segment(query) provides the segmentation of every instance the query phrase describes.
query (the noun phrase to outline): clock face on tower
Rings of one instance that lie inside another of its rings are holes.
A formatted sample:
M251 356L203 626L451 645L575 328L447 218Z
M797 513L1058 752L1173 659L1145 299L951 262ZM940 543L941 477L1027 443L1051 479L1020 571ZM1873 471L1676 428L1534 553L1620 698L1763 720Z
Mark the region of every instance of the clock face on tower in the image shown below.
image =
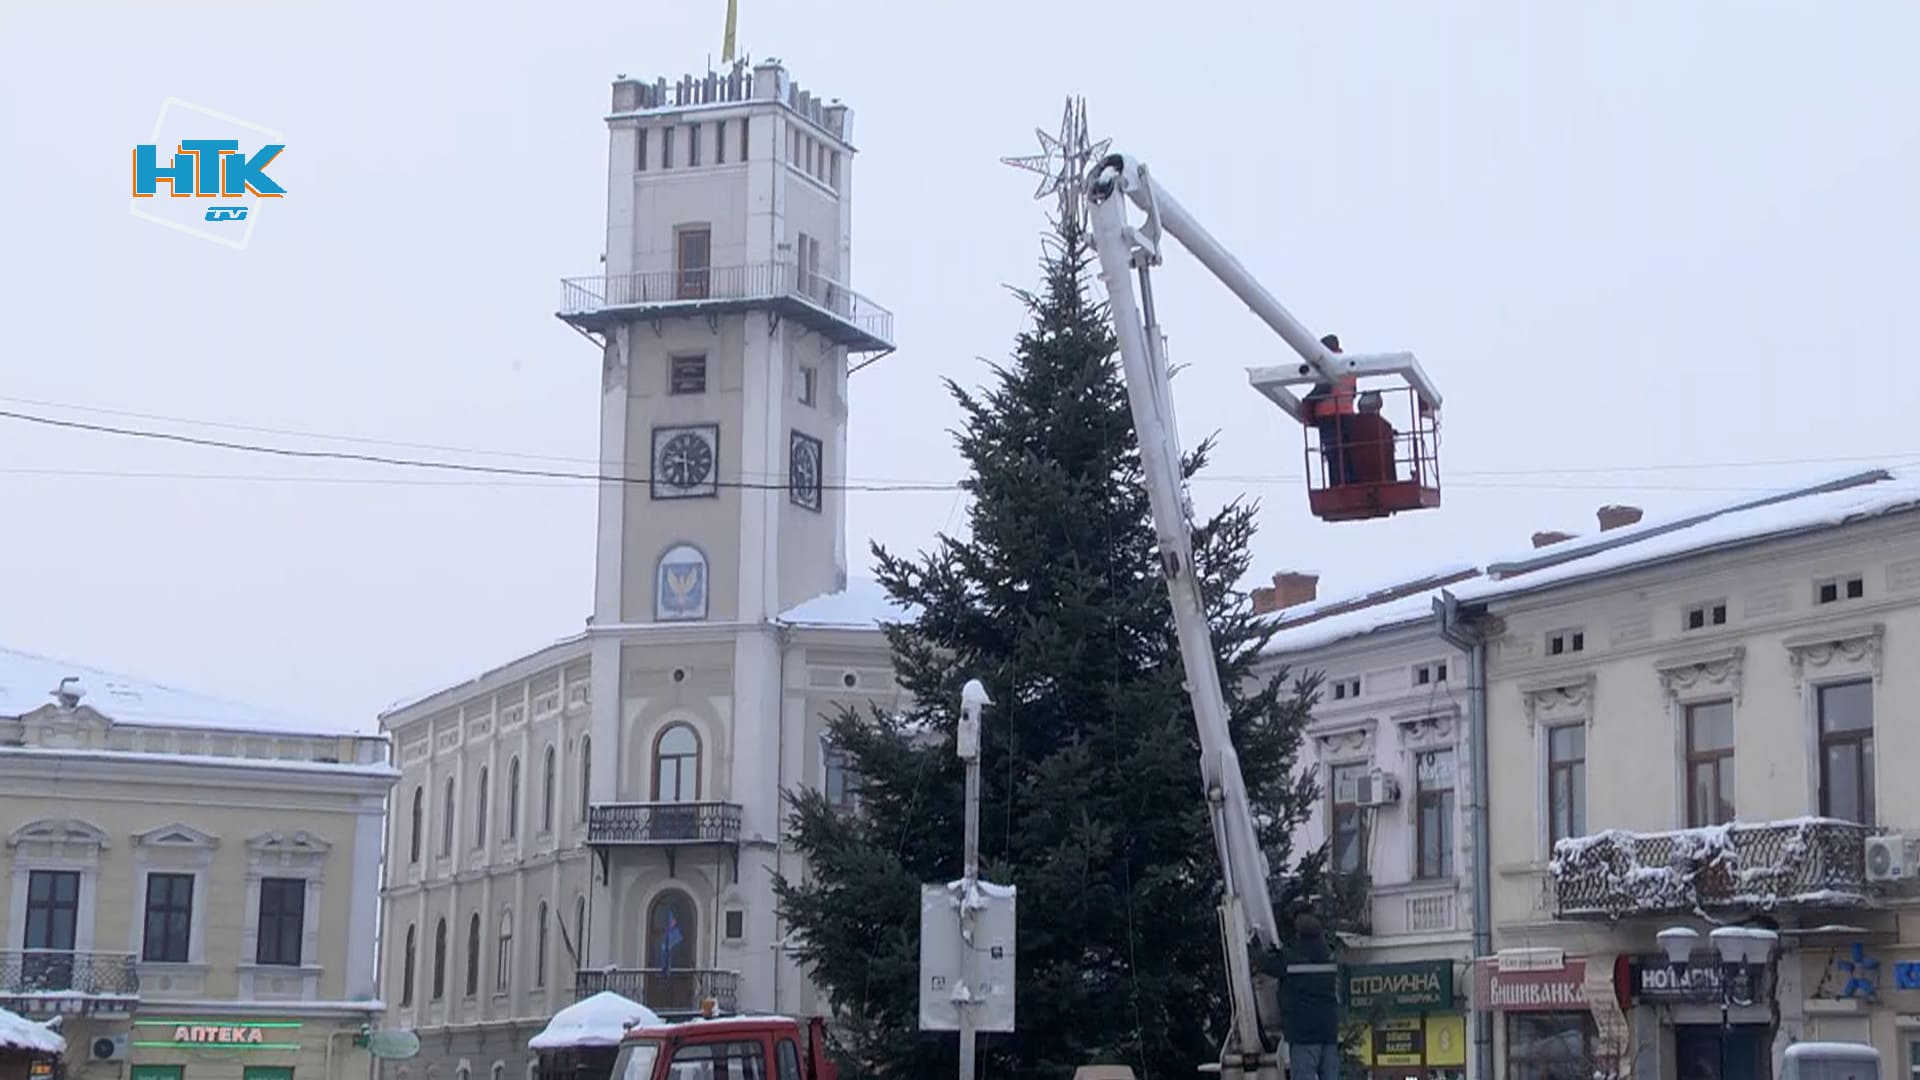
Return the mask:
M817 439L798 431L791 431L790 436L790 501L801 507L818 512L822 505L823 459L822 443Z
M718 425L655 428L653 432L653 463L650 488L653 499L664 499L711 496L716 494Z

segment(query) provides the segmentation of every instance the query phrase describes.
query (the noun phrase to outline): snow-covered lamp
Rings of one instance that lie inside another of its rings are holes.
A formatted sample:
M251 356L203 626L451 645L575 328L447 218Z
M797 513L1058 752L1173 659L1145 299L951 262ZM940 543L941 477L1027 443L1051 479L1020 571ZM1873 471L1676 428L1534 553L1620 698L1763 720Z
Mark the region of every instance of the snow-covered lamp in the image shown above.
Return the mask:
M1699 937L1698 932L1689 927L1677 926L1663 929L1656 934L1657 941L1666 955L1671 966L1678 972L1684 974L1688 968L1691 954Z
M1708 935L1725 964L1750 967L1764 965L1770 960L1773 947L1779 938L1776 932L1756 927L1718 927Z

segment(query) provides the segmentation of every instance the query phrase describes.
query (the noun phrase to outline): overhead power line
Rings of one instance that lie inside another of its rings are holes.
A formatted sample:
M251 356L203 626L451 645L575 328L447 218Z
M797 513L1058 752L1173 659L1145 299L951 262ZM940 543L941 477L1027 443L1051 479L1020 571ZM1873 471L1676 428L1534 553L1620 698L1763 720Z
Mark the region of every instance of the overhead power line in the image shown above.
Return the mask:
M651 486L651 478L592 471L485 464L418 457L280 446L62 418L15 410L0 410L0 419L52 428L179 444L277 458L332 462L465 475L478 479L440 481L386 477L307 476L97 468L0 467L0 474L148 479L271 481L360 484L418 484L428 486L560 486L573 483L616 483ZM1665 463L1638 465L1502 470L1459 470L1444 474L1445 486L1456 489L1555 491L1714 493L1764 493L1790 490L1792 485L1581 483L1546 478L1656 472L1710 471L1737 468L1801 466L1869 462L1897 466L1920 462L1920 450L1898 455L1848 456L1691 464ZM208 421L44 402L54 407L304 438L560 461L582 461L587 459L366 438ZM892 493L951 493L964 490L960 481L851 479L840 483L821 482L822 490ZM1198 483L1256 486L1305 483L1302 473L1204 474L1195 478ZM718 488L751 490L790 490L790 482L746 478L708 482Z

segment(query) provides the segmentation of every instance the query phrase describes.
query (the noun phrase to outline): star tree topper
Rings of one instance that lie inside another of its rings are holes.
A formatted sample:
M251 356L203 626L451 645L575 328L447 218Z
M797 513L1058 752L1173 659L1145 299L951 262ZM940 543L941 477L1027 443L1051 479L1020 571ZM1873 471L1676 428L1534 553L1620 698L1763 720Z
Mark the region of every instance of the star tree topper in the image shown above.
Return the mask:
M1081 196L1083 183L1093 161L1103 156L1110 144L1110 138L1090 144L1084 98L1068 97L1057 136L1036 127L1035 132L1042 147L1042 154L1001 158L1004 164L1038 174L1042 178L1034 197L1038 200L1053 195L1058 201L1062 216L1072 215L1085 223L1085 208Z

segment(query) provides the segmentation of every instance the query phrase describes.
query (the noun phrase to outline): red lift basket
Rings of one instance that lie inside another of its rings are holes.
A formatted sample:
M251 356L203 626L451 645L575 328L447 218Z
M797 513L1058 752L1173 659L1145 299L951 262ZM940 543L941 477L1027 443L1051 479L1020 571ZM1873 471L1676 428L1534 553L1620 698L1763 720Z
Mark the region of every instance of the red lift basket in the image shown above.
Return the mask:
M1363 520L1440 506L1439 437L1439 396L1410 354L1375 357L1338 356L1336 361L1350 371L1330 385L1304 365L1253 369L1249 374L1254 386L1302 424L1303 456L1311 513L1325 521Z
M1343 395L1335 393L1330 410L1302 425L1310 510L1325 521L1350 521L1383 517L1404 511L1439 507L1441 500L1439 476L1437 413L1424 406L1411 386L1398 386Z

